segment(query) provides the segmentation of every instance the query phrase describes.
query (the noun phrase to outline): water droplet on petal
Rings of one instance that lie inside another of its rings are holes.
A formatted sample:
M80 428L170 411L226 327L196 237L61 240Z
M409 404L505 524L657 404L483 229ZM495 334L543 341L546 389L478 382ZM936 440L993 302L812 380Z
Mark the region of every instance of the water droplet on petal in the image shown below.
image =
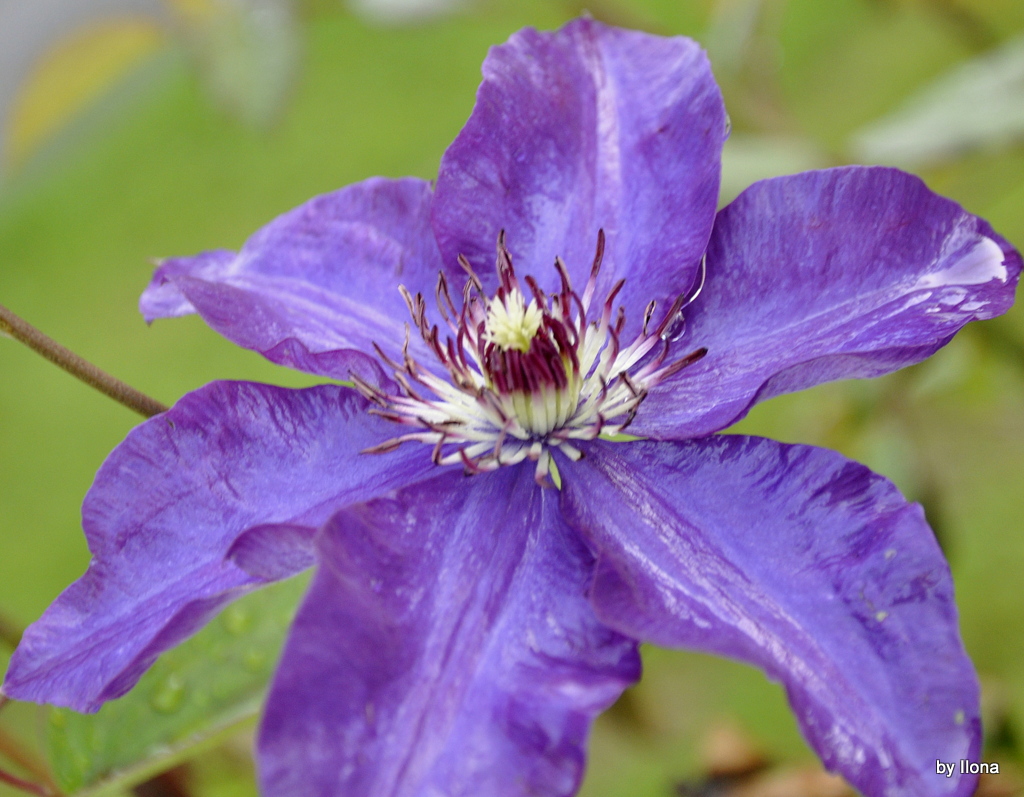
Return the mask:
M213 683L210 688L211 694L211 698L215 701L221 702L233 698L236 694L236 681L232 678L222 681Z
M211 655L214 661L220 664L224 664L230 659L233 648L227 640L218 644L213 647Z
M173 713L180 708L184 700L186 692L186 682L178 675L173 673L162 680L151 696L150 703L151 708L160 713L168 714Z
M226 630L232 635L239 636L243 634L251 627L252 619L250 612L244 607L235 604L226 608L221 615L221 620Z
M260 673L265 669L268 662L268 657L266 653L254 649L250 649L243 655L243 665L246 670L253 673Z
M682 337L686 327L684 313L679 310L662 331L660 336L662 340L670 343L678 340Z
M731 117L726 113L725 122L725 126L724 137L727 138L731 135L732 126Z

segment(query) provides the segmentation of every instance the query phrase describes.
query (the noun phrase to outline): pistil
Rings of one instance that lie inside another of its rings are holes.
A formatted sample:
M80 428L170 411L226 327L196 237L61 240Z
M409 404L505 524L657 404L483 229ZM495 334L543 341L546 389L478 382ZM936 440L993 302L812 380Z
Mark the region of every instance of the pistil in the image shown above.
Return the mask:
M703 357L707 349L700 349L666 365L671 341L665 333L681 323L681 309L693 298L679 297L655 330L648 329L656 308L653 302L647 307L641 334L626 348L619 343L625 320L622 308L613 314L615 299L625 281L619 280L607 295L596 318L588 316L603 258L606 238L600 230L593 264L582 298L573 289L565 264L555 258L561 288L549 297L531 276L525 277L526 291L517 277L503 234L499 235L497 250L498 289L488 301L480 280L464 257L458 258L468 275L460 309L456 309L445 277L440 275L436 295L438 311L451 333L442 340L438 326L428 322L424 298L401 289L418 333L449 377L447 381L411 358L407 340L399 363L377 348L377 353L393 370L402 393L393 396L353 375L357 388L377 405L375 413L412 429L369 450L374 453L392 450L406 441L433 444L433 461L440 465L460 463L473 474L528 460L535 461L537 482L550 485L551 451L556 448L573 460L583 455L570 441L618 436L628 427L651 387Z

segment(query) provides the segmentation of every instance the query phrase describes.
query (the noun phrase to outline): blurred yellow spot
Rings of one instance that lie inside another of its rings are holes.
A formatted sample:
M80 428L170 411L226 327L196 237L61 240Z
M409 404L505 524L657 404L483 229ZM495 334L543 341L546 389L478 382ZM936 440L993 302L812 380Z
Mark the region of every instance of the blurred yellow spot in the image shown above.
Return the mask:
M543 313L533 298L527 306L523 295L518 289L512 289L504 299L495 299L490 302L486 322L486 338L505 351L515 349L524 353L528 352L543 320Z
M214 0L165 0L168 5L185 19L195 22L208 18L218 11L218 3Z
M4 161L7 166L19 165L39 146L140 61L163 44L165 35L155 22L142 19L126 18L86 28L65 38L45 53L19 91L12 105Z

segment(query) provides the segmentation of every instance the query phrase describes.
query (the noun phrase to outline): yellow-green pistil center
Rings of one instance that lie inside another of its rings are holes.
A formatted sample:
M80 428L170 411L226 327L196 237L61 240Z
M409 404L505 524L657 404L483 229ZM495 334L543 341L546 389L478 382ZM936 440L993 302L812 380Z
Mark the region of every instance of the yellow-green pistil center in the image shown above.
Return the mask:
M503 235L499 236L496 268L499 286L490 297L466 259L459 257L469 276L461 308L452 300L445 275L438 276L438 309L452 336L442 339L439 328L427 319L424 296L402 290L421 339L447 373L448 380L410 358L407 345L399 362L379 353L393 368L402 392L391 394L354 376L356 386L379 406L378 414L406 427L408 431L369 450L377 452L389 451L401 443L414 441L434 445L433 459L439 466L461 462L469 472L477 473L528 460L536 462L535 477L540 484L550 484L551 451L556 450L573 460L583 455L574 442L618 435L628 427L649 388L705 355L702 348L674 362L666 362L671 338L669 327L686 301L681 297L672 305L657 328L649 330L654 304L648 306L639 336L627 346L620 341L625 316L620 312L613 322L613 302L624 281L619 279L599 306L591 307L604 252L604 233L599 231L597 250L586 287L581 296L573 290L565 264L555 258L561 287L553 293L544 292L532 277L518 280Z
M523 294L514 288L504 299L496 298L489 302L485 333L487 341L494 344L505 351L514 350L524 353L529 351L531 344L541 325L543 317L542 311L533 298L527 305Z

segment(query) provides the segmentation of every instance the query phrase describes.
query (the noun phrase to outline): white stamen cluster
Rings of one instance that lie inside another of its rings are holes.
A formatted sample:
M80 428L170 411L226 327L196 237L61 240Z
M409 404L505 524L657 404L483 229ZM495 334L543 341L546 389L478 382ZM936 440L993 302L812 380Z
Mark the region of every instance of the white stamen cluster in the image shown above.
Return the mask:
M690 300L680 297L654 331L647 330L655 309L654 302L647 306L641 334L625 349L619 342L625 319L621 307L613 323L613 301L624 283L621 279L608 294L596 318L591 318L591 304L604 252L604 235L601 231L588 284L581 298L573 290L564 264L557 257L555 265L561 279L561 289L548 297L531 276L525 278L531 301L516 276L503 234L499 236L497 266L500 287L488 301L482 284L464 257L459 260L469 275L460 311L454 306L444 274L440 276L436 296L438 309L451 334L442 341L438 327L427 322L425 300L401 288L417 331L450 378L445 379L417 363L409 354L407 339L401 364L377 349L378 355L392 367L402 393L394 396L353 376L357 388L379 406L375 413L413 430L368 450L377 454L411 441L432 444L434 462L440 465L460 463L472 474L528 460L536 462L536 480L542 484L550 484L551 450L556 448L572 460L583 456L573 441L618 436L630 425L649 388L705 355L703 348L667 365L670 325L678 325L680 310Z
M527 352L533 339L540 327L543 315L535 300L531 300L527 306L523 294L518 290L514 290L503 300L496 298L490 302L487 317L485 333L487 340L495 344L504 350L515 349L521 352Z

